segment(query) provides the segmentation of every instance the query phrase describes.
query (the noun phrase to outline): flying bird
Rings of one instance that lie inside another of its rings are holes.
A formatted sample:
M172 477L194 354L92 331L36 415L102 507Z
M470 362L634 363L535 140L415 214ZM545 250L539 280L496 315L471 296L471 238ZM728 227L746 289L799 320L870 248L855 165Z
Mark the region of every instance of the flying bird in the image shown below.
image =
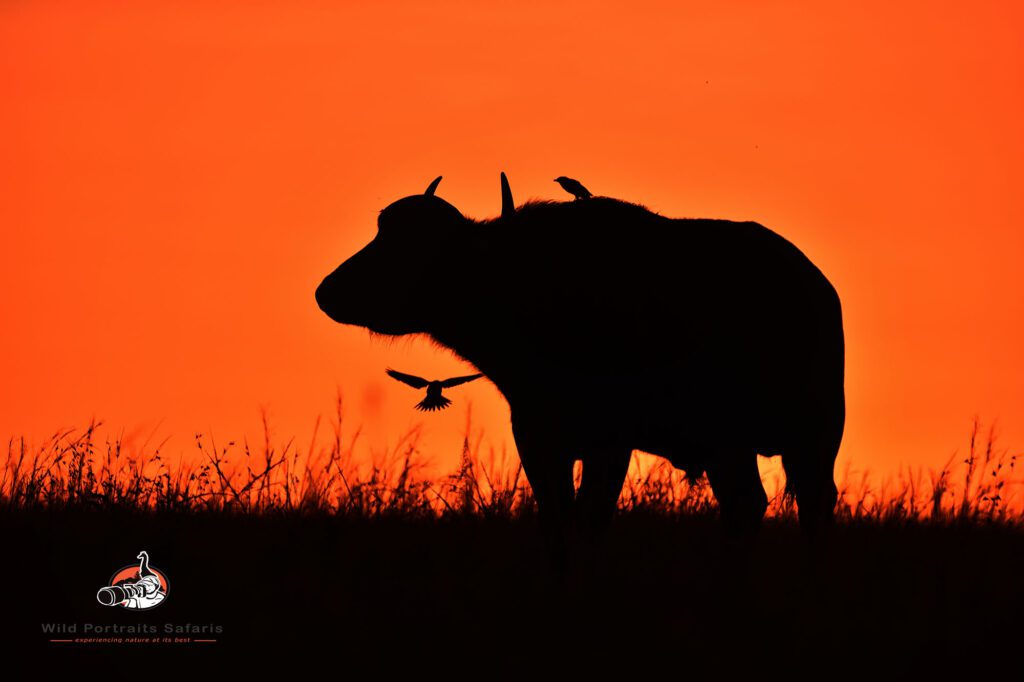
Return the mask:
M573 195L576 200L586 199L592 197L592 193L588 190L577 180L564 176L560 176L553 181L558 183L565 191Z
M407 374L388 368L385 372L396 380L418 389L427 388L426 398L414 406L419 411L432 411L444 409L450 405L451 401L442 395L442 389L450 388L478 379L484 375L480 373L466 376L455 377L443 380L430 381L416 376Z

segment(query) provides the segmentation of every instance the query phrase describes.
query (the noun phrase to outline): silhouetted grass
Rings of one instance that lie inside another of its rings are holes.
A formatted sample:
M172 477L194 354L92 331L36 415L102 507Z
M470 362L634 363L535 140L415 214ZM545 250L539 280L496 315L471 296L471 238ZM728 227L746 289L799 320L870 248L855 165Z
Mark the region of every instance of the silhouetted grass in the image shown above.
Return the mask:
M274 667L297 673L328 669L343 677L396 676L396 671L458 679L550 677L553 670L680 670L689 674L732 667L787 673L868 670L919 676L929 667L948 675L957 660L986 675L1010 664L1024 627L1024 535L1013 456L995 446L995 433L975 424L966 451L935 472L910 472L876 485L868 474L844 473L836 529L822 554L808 553L780 478L768 479L771 513L756 544L745 553L723 542L706 480L691 481L657 457L637 456L619 501L623 511L597 554L579 555L567 583L550 572L528 484L514 455L486 448L468 421L458 466L449 475L429 477L416 429L385 452L372 452L344 424L340 402L331 427L300 450L294 441L275 445L266 431L258 446L195 436L196 453L173 463L160 448L128 454L117 439L101 441L97 423L80 432L59 432L36 450L11 441L0 479L0 536L8 559L0 563L0 585L4 585L5 669L12 679L58 679L57 669L79 676L89 663L102 667L104 679L177 679L217 665L232 678L268 679ZM47 623L215 623L224 627L216 642L190 648L55 644L39 628ZM97 604L96 589L143 548L172 581L169 597L159 608L138 614Z
M360 431L345 436L342 404L339 398L327 443L318 441L319 419L308 448L303 452L293 439L281 446L273 444L265 415L263 439L258 447L232 441L219 445L211 437L195 434L195 455L172 464L159 448L127 455L118 439L97 443L97 422L80 431L65 430L30 452L22 440L10 440L0 479L0 504L9 509L52 507L257 514L280 513L326 514L355 518L397 517L423 519L473 515L483 518L515 518L536 511L532 495L518 459L504 451L482 450L482 434L473 432L469 412L458 467L445 477L424 477L425 462L418 427L403 435L389 451L374 453L359 447ZM994 427L983 434L977 418L972 426L966 455L953 454L940 470L910 470L876 483L867 472L852 473L848 466L840 477L837 516L840 522L913 523L1023 523L1024 509L1017 496L1021 482L1015 467L1018 455L997 447ZM691 480L663 459L640 454L635 456L619 502L620 511L668 515L705 515L715 513L715 503L705 477ZM785 494L781 472L765 482L770 497L769 518L795 520L795 502Z

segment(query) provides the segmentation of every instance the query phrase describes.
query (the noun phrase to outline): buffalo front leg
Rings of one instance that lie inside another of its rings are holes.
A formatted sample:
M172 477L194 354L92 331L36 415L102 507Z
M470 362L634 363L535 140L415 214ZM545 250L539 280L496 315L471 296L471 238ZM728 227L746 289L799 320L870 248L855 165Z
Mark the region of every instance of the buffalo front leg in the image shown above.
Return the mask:
M514 415L512 420L513 434L526 477L531 487L537 504L540 523L547 543L547 549L559 570L564 569L567 548L573 517L574 490L573 479L573 460L558 433L539 419L529 419Z
M725 641L754 641L758 634L753 620L749 616L752 604L756 603L754 555L754 542L767 507L767 498L760 476L755 453L738 449L713 453L706 468L708 479L718 504L725 537L719 566L715 569L713 589L720 594L720 623L723 630L715 635Z
M589 453L583 457L583 467L581 484L576 500L576 514L577 528L584 538L594 540L604 535L612 521L631 459L631 451L627 449L608 449L610 450Z

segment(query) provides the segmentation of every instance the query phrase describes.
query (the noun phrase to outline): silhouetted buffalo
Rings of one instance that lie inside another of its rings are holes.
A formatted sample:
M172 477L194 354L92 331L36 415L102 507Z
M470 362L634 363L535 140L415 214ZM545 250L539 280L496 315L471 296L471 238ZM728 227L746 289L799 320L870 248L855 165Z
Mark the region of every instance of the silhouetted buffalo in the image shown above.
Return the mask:
M423 193L398 200L379 213L377 237L323 280L315 294L319 307L334 320L389 335L427 334L474 365L493 382L508 400L516 444L543 518L568 522L575 516L593 530L610 521L634 449L663 456L693 477L706 472L727 527L739 532L757 529L767 504L755 456L781 454L790 492L795 493L801 525L812 532L831 521L837 494L832 471L844 428L844 340L839 296L824 275L792 243L755 222L666 218L637 205L603 197L573 202L531 202L516 208L503 173L501 217L477 222L433 194L440 177ZM573 461L583 460L583 482L574 500Z

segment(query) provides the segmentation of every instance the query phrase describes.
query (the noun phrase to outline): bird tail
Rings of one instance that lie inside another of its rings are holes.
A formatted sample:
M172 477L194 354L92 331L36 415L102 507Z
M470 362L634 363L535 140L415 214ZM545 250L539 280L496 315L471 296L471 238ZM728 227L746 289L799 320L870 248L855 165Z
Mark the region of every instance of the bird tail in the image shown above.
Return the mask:
M420 411L434 411L447 408L451 403L452 401L442 395L434 397L429 396L415 406L416 409Z

